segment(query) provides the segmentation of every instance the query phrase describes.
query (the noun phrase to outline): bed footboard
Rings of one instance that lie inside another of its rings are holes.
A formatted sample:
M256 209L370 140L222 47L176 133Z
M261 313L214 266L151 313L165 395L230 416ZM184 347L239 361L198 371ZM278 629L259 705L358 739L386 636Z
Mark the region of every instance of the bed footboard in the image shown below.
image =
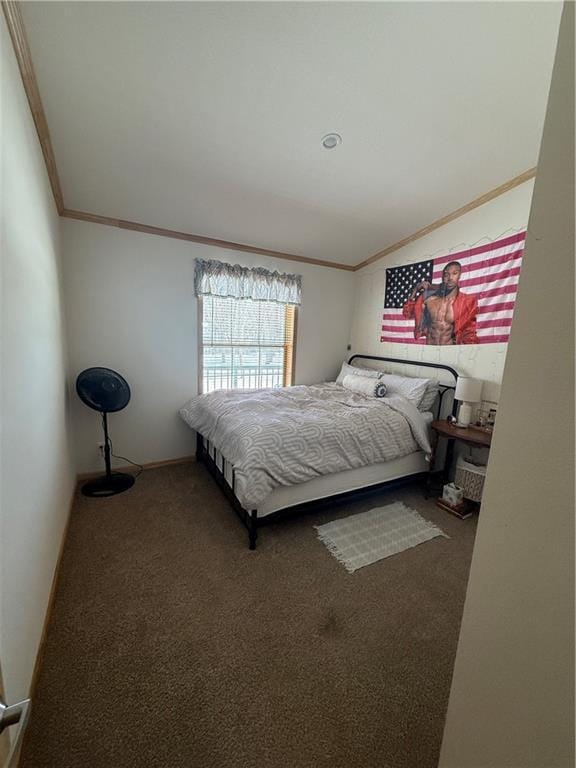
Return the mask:
M258 537L258 521L257 510L247 510L242 506L235 493L235 473L234 469L209 441L197 432L196 453L196 460L205 464L208 470L215 480L248 531L249 549L255 551ZM232 485L226 480L231 469L232 475Z

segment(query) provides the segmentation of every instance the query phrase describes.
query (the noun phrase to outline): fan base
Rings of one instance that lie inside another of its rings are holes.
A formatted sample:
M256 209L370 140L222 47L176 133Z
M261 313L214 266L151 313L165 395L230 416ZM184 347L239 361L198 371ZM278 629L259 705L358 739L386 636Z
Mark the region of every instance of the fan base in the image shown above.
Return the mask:
M118 494L127 490L133 486L135 482L134 476L124 473L114 472L109 475L105 475L85 483L82 487L82 494L89 497L106 497Z

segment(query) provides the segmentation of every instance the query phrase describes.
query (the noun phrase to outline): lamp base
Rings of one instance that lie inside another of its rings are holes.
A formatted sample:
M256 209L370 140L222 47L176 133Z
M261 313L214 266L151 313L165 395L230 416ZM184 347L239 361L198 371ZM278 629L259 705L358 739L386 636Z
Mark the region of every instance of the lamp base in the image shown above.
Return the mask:
M93 480L89 481L82 486L82 494L89 497L106 497L118 494L127 490L133 486L135 481L134 476L124 473L114 472L110 474L102 476Z
M471 404L466 402L462 402L459 409L458 416L458 420L456 426L463 428L466 428L470 426L472 415L472 408Z

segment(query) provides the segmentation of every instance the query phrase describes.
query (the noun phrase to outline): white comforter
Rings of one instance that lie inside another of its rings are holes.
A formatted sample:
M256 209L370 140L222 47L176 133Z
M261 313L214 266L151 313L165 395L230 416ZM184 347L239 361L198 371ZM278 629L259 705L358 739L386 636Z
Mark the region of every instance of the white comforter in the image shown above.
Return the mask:
M275 389L218 391L194 397L183 406L179 413L187 424L207 438L234 467L236 474L235 493L245 509L255 509L275 487L302 483L316 477L394 459L421 449L429 454L430 450L425 420L413 404L400 395L369 398L347 390L333 382L311 386L297 386Z

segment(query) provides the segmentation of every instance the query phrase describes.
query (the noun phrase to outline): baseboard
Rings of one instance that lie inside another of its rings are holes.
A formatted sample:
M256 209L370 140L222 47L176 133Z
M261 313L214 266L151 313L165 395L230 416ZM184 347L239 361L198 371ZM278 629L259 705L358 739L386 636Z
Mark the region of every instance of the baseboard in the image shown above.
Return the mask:
M68 507L68 513L61 539L57 558L54 570L40 638L33 670L29 687L29 697L32 701L33 707L40 671L42 664L48 630L50 623L56 595L57 587L66 539L68 535L76 493L76 483L74 485ZM14 764L18 766L20 762L20 755L19 753ZM26 738L26 733L24 733L24 741ZM21 753L22 745L19 749Z
M145 470L155 469L168 466L172 466L191 463L196 461L196 457L195 454L174 459L170 459L146 463L140 466ZM77 474L77 482L83 482L100 476L103 474L103 470ZM122 472L134 472L138 468L132 465L128 465L124 466L113 467L113 471Z

